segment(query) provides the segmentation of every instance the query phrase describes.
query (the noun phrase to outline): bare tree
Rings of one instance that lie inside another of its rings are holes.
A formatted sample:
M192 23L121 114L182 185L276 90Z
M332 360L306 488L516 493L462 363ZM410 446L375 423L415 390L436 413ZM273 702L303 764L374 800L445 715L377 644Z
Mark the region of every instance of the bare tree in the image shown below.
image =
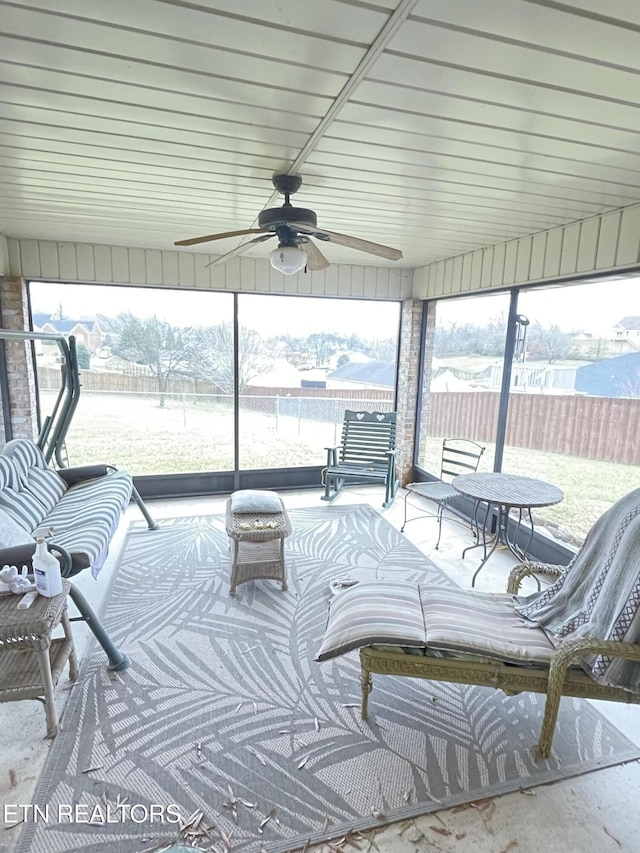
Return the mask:
M146 365L157 382L160 408L164 406L164 397L170 379L183 369L188 363L188 350L192 329L174 326L155 317L142 319L129 313L123 313L111 321L111 325L118 338L113 350L116 354L125 359Z
M567 357L572 353L574 333L563 332L558 326L554 325L545 328L537 321L530 325L527 337L527 354L529 358L545 360L550 364Z
M206 379L218 385L224 393L233 394L234 382L233 355L233 325L229 322L223 322L214 326L195 329L190 341L188 357L190 371L195 376ZM272 365L271 351L262 337L254 330L242 327L239 329L238 364L238 382L239 392L243 391L252 379L267 372Z
M68 318L66 313L64 309L62 301L61 300L58 304L57 308L53 315L53 318L60 321Z

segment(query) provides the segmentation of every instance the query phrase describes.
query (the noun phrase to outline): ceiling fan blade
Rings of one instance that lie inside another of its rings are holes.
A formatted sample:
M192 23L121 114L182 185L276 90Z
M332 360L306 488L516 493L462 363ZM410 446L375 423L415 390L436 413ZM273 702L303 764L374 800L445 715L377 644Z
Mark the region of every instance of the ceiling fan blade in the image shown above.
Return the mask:
M252 246L252 244L260 243L275 236L275 233L269 232L251 240L241 244L225 254L220 256L209 263L205 264L205 268L221 265L233 257L242 253Z
M291 227L295 228L303 234L310 234L320 239L322 239L392 260L400 260L403 256L401 251L396 249L351 236L338 233L319 228L312 228L308 225L295 223L290 223Z
M300 242L307 254L307 270L316 271L324 269L331 265L330 263L324 255L311 239L311 238L306 236L301 237Z
M264 229L259 228L257 229L250 229L238 230L226 232L194 238L174 242L174 245L179 246L188 246L230 237L241 236L254 233L264 233Z

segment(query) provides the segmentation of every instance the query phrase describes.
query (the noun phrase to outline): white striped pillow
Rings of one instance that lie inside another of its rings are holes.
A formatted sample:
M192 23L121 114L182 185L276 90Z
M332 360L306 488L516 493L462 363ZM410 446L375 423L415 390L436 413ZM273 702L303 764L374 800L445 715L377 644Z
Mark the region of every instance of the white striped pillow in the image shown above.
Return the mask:
M383 644L416 647L426 646L425 628L418 584L410 583L381 581L358 584L337 594L331 602L329 617L323 641L315 660L323 661L343 654L356 648L376 644Z
M11 489L15 490L20 488L20 484L19 473L13 460L7 457L0 455L0 491L4 489Z
M43 469L34 467L28 470L24 489L32 495L49 511L59 502L67 488L65 481L59 476L57 472L50 468Z
M29 533L33 531L46 515L46 510L42 503L29 492L24 490L18 492L12 489L4 489L0 491L0 508L4 509L15 521Z

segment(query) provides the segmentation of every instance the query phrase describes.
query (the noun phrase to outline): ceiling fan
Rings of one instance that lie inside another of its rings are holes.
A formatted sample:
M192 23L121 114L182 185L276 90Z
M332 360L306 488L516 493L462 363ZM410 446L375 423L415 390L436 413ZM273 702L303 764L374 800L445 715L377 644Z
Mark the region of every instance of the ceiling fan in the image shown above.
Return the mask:
M275 189L286 198L282 207L263 209L258 216L258 227L219 233L175 242L175 246L189 246L220 239L253 234L261 235L240 244L232 250L210 262L207 266L217 266L255 245L274 237L278 237L278 247L271 252L270 261L273 267L286 275L292 275L305 268L311 271L325 269L330 263L311 238L335 243L392 260L402 259L402 252L396 249L354 237L318 228L316 214L313 210L291 206L290 198L301 186L302 180L299 175L275 175L272 179Z

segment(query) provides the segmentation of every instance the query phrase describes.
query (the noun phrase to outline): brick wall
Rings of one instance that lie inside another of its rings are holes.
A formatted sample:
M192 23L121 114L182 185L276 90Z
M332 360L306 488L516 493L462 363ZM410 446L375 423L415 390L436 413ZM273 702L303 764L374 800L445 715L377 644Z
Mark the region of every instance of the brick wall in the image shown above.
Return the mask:
M10 413L3 411L3 431L6 418L9 414L13 437L35 438L37 434L35 381L31 356L31 343L27 341L4 341L7 369ZM28 328L28 317L26 293L26 285L23 279L17 278L0 277L0 303L2 310L2 328L11 330L22 331Z
M421 409L420 413L421 435L416 437L416 444L421 445L422 441L422 437L426 435L430 423L432 400L432 395L428 392L430 388L433 370L432 363L434 355L435 343L436 309L436 303L433 301L428 304L425 335L425 348L423 364L423 391L422 398L419 402Z
M418 300L407 300L402 303L402 316L401 320L398 386L398 431L397 436L398 458L398 476L402 486L411 481L413 472L413 450L418 391L420 337L423 303Z

